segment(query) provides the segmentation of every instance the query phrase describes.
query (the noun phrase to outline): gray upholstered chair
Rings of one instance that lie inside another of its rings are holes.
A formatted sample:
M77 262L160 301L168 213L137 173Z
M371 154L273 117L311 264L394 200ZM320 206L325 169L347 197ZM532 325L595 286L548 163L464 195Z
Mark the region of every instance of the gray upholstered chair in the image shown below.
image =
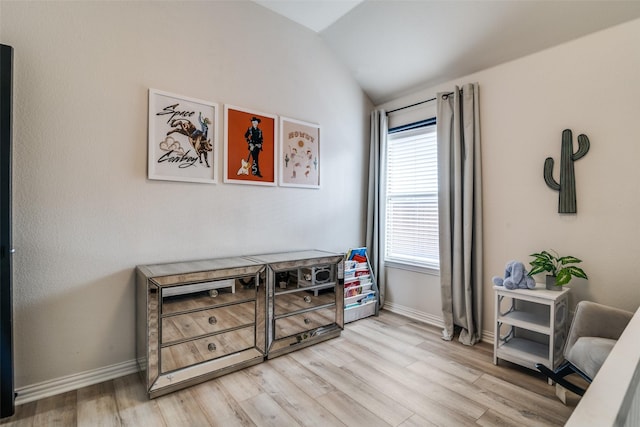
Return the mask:
M581 301L577 305L564 349L564 356L566 360L559 368L554 371L541 364L536 364L537 369L551 379L565 388L581 396L586 390L568 381L564 377L573 373L577 373L590 383L597 373L625 328L633 316L633 313L589 301Z

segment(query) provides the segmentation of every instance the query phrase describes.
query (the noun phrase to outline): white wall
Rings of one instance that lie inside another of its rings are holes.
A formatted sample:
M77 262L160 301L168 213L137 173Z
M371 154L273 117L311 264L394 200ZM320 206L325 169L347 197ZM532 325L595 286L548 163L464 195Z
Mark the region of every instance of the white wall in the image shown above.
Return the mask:
M479 82L483 171L484 259L484 330L493 332L493 304L492 275L504 275L504 264L511 259L521 260L528 266L529 254L545 249L552 249L581 258L590 280L575 279L570 283L572 305L583 298L634 311L640 304L640 279L636 268L640 260L640 194L637 189L640 178L640 141L638 137L638 120L640 116L640 43L640 20L635 20L536 54L397 99L382 106L388 110L432 98L435 94L469 82ZM548 188L543 179L543 166L546 156L556 160L554 175L559 180L559 168L561 133L568 128L574 131L574 141L578 134L585 133L591 141L590 153L575 163L578 214L557 214L558 193ZM426 310L422 317L440 316L440 291L433 277L390 270L388 274L388 302L406 312ZM423 295L428 288L427 301L418 301L415 295Z
M140 264L312 248L340 251L363 244L368 115L372 106L349 74L314 33L251 2L2 2L0 41L15 48L14 141L14 283L16 386L20 387L132 360L135 356L134 267ZM321 190L222 184L222 157L218 156L218 185L155 181L147 180L147 92L150 87L201 99L234 105L321 124Z

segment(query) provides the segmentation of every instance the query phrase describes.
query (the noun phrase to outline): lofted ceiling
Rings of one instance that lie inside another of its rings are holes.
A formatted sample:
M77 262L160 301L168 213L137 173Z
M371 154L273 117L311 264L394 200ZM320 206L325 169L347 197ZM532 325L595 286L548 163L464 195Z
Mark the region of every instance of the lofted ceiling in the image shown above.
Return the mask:
M374 104L378 105L408 93L412 90L429 87L473 73L571 40L640 17L640 1L556 0L410 0L254 0L255 2L315 31L344 63ZM622 50L638 47L620 46Z

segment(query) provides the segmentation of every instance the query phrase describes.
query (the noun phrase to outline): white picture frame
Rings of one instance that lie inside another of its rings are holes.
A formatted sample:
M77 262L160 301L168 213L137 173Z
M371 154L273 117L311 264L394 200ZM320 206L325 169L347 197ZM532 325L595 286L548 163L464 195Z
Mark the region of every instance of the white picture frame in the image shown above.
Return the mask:
M320 125L286 117L280 117L280 138L279 163L280 167L279 174L279 186L319 189L321 165L320 152Z
M148 179L155 180L180 181L213 184L217 183L218 123L218 103L188 97L150 88L148 103Z

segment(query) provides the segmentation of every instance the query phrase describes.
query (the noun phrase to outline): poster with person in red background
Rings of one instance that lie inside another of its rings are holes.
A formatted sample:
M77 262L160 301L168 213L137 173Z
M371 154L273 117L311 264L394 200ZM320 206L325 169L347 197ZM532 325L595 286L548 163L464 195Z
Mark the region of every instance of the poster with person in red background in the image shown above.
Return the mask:
M224 182L260 185L276 185L276 146L276 116L246 109L225 105L225 163Z

